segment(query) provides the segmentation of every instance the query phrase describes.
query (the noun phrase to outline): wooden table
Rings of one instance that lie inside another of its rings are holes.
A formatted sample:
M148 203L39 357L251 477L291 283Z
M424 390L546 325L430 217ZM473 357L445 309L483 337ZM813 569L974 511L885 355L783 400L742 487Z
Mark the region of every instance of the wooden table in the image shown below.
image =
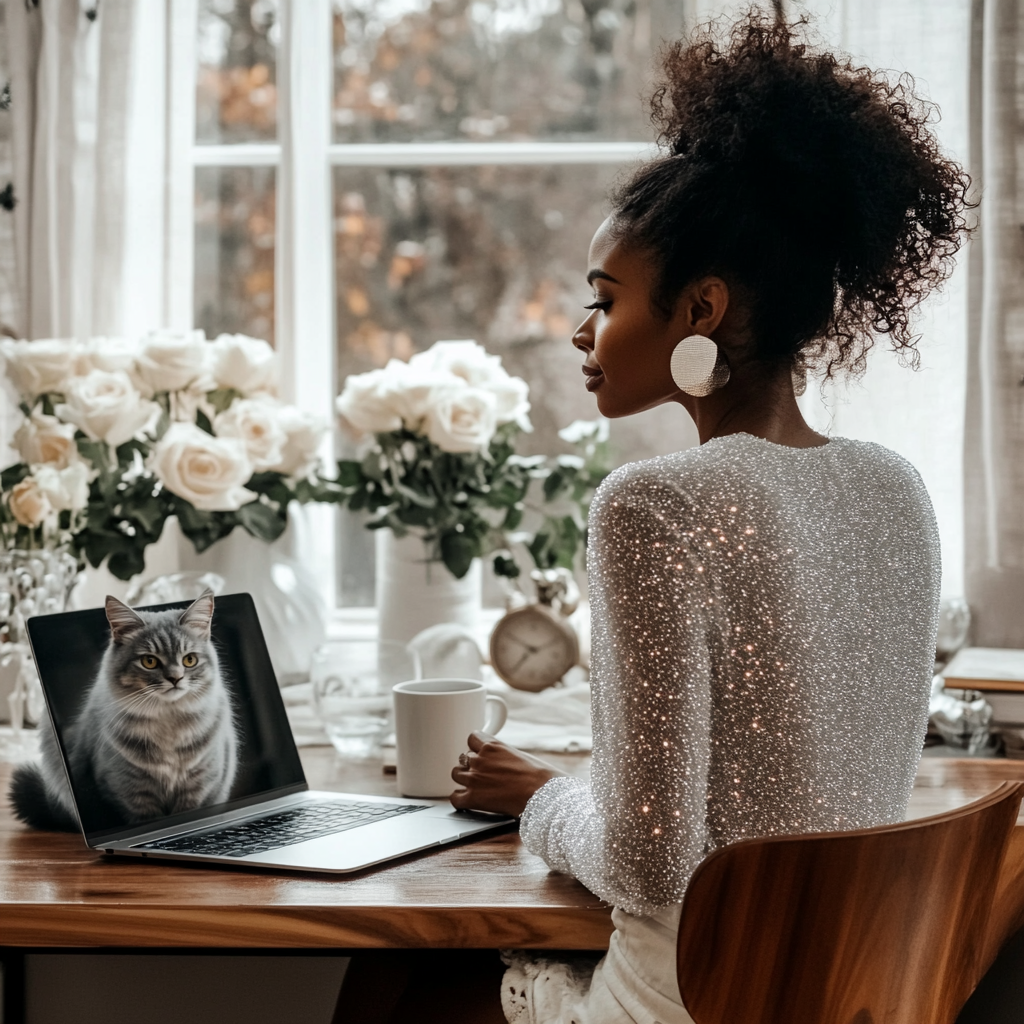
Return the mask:
M553 873L523 848L513 828L479 841L448 846L352 876L302 875L106 859L85 849L78 837L29 831L15 822L5 805L0 811L0 948L151 948L348 949L392 947L499 947L603 949L611 932L610 908L572 879ZM980 797L1003 779L1024 779L1023 762L924 760L911 803L911 818L936 813ZM312 787L395 795L394 780L369 767L361 770L340 764L330 748L306 748L302 756ZM551 758L573 773L586 774L586 756ZM10 766L0 766L0 786L6 794Z

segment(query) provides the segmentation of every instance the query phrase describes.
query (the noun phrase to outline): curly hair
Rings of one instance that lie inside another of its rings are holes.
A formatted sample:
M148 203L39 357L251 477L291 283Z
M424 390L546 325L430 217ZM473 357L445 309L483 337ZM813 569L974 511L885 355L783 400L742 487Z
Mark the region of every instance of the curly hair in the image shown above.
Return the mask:
M876 334L885 334L906 363L919 365L911 314L927 294L951 275L955 255L969 232L970 178L958 164L944 156L930 126L936 108L916 98L909 74L894 81L843 56L814 49L798 37L807 19L788 24L753 9L723 34L713 22L665 50L662 80L652 99L652 118L667 154L642 165L612 195L614 229L619 238L651 255L659 270L652 302L667 317L684 285L706 274L719 274L748 302L754 359L770 367L796 362L824 366L828 378L840 370L859 375Z

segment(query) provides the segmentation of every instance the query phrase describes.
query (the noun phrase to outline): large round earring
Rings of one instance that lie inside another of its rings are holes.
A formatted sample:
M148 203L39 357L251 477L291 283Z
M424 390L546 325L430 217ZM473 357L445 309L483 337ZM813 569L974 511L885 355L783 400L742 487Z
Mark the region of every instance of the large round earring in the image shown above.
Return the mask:
M670 361L670 369L673 380L678 388L685 393L697 397L706 396L725 385L730 377L730 369L718 345L710 338L695 334L680 341L673 350Z

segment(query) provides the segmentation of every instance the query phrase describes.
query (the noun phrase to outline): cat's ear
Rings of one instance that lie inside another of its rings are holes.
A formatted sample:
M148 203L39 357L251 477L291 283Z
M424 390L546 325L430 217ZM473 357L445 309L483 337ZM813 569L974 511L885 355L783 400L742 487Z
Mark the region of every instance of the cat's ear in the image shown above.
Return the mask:
M123 643L134 633L145 626L145 621L128 606L112 596L107 595L105 602L105 609L107 618L110 625L113 642L117 644Z
M179 625L186 627L203 639L210 639L211 624L214 608L214 595L212 590L206 589L181 615L179 619Z

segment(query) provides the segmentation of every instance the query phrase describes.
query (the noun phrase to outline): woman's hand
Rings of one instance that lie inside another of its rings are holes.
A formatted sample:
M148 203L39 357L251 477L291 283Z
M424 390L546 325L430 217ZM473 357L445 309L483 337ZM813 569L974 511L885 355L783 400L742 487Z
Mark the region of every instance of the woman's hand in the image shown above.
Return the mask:
M565 774L539 758L518 750L478 730L468 738L469 752L460 756L460 765L452 770L452 778L464 788L455 791L450 799L454 808L485 811L519 817L535 792L551 779Z

